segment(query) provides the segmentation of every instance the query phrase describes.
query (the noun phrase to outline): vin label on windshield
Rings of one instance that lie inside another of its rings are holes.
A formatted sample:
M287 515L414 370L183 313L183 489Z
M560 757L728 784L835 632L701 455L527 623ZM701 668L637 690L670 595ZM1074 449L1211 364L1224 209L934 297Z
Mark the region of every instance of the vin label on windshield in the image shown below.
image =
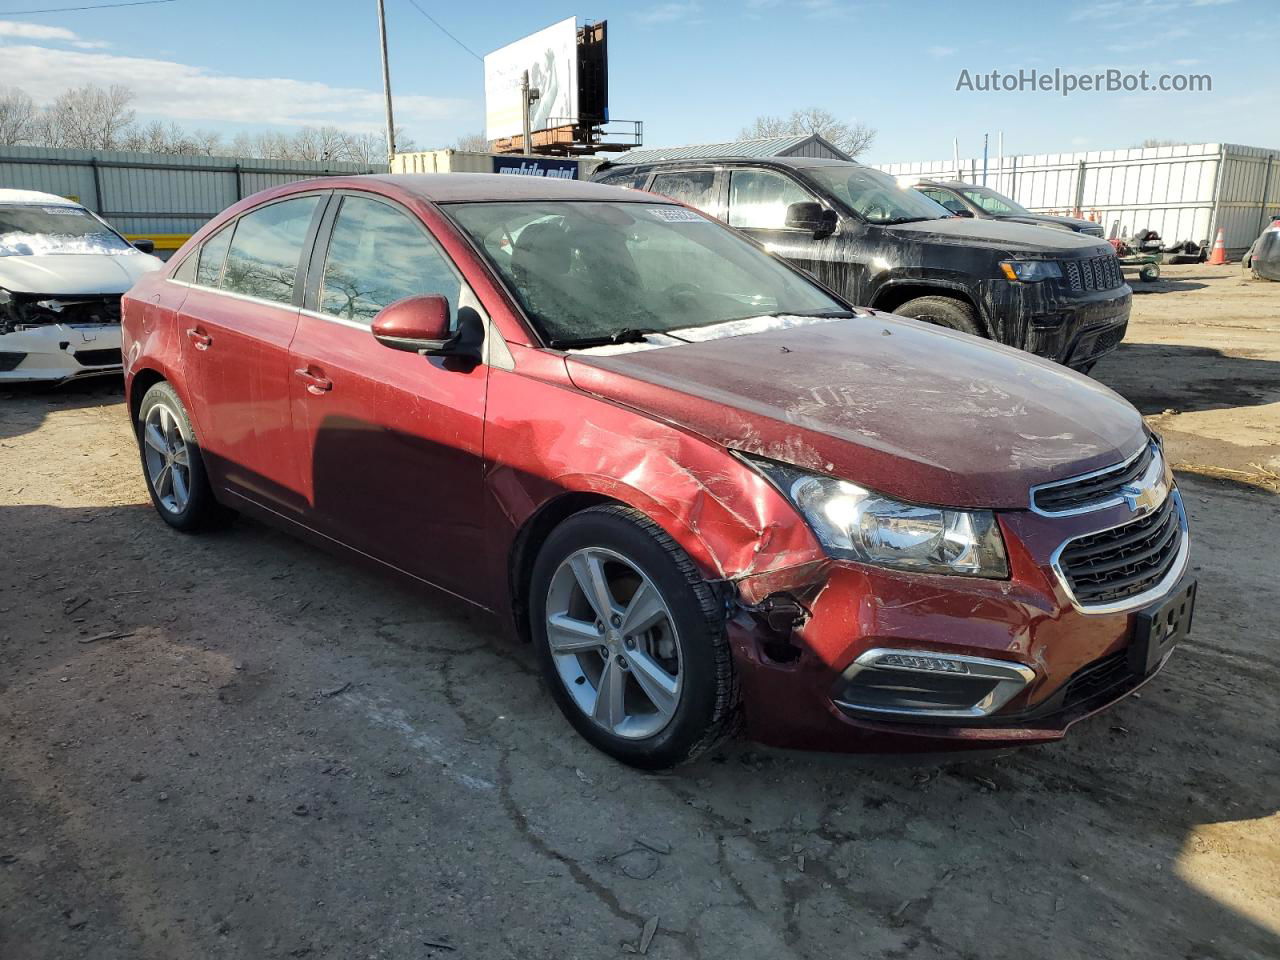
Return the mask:
M703 223L709 222L704 217L692 210L675 207L648 208L654 216L663 221L674 223L684 223L688 222Z

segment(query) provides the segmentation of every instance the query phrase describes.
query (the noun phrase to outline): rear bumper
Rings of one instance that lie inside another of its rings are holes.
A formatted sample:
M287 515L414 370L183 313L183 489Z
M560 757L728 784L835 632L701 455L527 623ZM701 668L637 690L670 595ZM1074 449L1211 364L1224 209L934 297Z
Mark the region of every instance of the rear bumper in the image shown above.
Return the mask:
M1096 524L1098 520L1053 520L1028 513L1001 517L1011 562L1011 579L1004 581L907 574L833 560L796 571L790 584L776 572L764 582L739 582L739 597L749 606L781 593L796 599L809 615L800 625L780 630L741 605L728 626L743 692L747 736L774 747L841 752L932 752L1036 744L1061 739L1071 726L1136 691L1163 667L1165 659L1141 676L1128 666L1138 618L1137 610L1105 614L1080 612L1073 604L1047 562L1037 563L1032 556L1048 556L1054 541L1079 534L1076 523ZM859 656L884 648L916 652L924 656L975 658L1008 664L1032 676L1024 688L989 715L958 718L877 714L844 702L843 693Z
M119 324L48 324L0 335L0 382L60 382L90 376L118 373L121 369L121 334Z

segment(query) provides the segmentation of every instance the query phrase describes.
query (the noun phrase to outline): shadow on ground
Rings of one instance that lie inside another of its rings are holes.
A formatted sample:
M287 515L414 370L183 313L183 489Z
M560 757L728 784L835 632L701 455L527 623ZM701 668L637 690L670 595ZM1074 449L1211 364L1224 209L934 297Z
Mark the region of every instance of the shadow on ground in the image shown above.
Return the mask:
M101 407L122 402L124 394L123 379L118 375L80 379L61 385L0 382L0 440L14 437L37 430L49 414L61 410Z
M1213 348L1181 345L1137 343L1122 343L1118 349L1098 363L1091 375L1124 396L1145 415L1156 415L1170 408L1179 412L1260 405L1280 401L1280 362L1225 354Z

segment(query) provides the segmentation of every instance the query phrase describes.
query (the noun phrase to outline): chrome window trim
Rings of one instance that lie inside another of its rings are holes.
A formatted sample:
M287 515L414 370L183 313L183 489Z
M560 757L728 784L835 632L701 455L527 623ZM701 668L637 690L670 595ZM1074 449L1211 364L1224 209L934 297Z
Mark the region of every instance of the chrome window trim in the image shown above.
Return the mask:
M1051 511L1040 508L1035 501L1037 492L1077 483L1115 471L1122 470L1141 457L1148 447L1153 449L1152 462L1138 482L1149 487L1166 468L1163 452L1159 444L1149 442L1129 457L1117 463L1086 473L1057 481L1048 482L1032 486L1029 491L1029 509L1038 515L1051 518L1069 517L1098 511L1124 504L1126 499L1118 495L1067 510Z
M909 667L880 664L875 662L888 655L952 660L964 663L970 668L969 676L998 681L988 695L971 707L961 710L947 709L874 707L834 698L833 702L839 707L854 711L889 716L967 720L989 716L999 710L1035 679L1035 672L1025 665L1014 661L1000 660L921 649L873 648L859 655L842 674L842 682L847 683L864 670L871 668L921 674L938 675L937 671L921 670Z
M1180 530L1180 541L1177 555L1169 570L1159 583L1145 591L1130 598L1101 604L1084 604L1077 599L1060 562L1062 552L1076 540L1123 527L1133 523L1138 517L1128 519L1121 523L1079 535L1064 541L1051 555L1050 565L1061 587L1075 609L1082 614L1101 615L1131 612L1161 598L1181 579L1189 563L1189 527L1182 498L1176 487L1170 487L1168 496L1173 499Z
M217 295L256 304L289 310L300 310L292 302L288 303L260 298L235 292L174 279L166 276L165 282L193 289L197 289Z

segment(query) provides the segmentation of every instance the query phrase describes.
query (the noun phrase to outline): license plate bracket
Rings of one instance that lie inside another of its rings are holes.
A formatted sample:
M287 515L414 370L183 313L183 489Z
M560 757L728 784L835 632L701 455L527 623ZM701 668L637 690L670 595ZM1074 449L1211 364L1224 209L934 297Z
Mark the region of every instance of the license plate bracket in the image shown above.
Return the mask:
M1134 639L1130 647L1128 661L1130 669L1140 676L1146 676L1157 668L1174 646L1186 639L1189 634L1192 622L1198 582L1192 577L1181 583L1174 593L1157 603L1137 612Z

